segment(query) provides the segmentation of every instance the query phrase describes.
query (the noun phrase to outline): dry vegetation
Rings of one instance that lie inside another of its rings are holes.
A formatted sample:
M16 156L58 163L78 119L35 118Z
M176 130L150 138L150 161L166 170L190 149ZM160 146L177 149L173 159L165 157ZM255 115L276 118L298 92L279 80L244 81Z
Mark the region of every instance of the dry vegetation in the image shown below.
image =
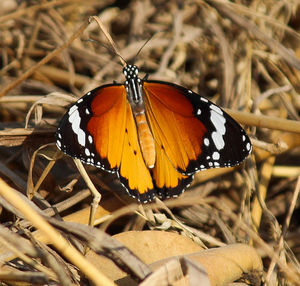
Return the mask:
M298 198L300 187L300 125L299 121L300 93L300 37L298 33L300 17L297 1L203 1L149 0L135 1L89 0L85 1L71 0L28 1L0 0L0 7L0 86L0 198L1 210L0 241L1 266L0 277L1 285L15 285L23 281L27 285L89 285L90 281L97 285L113 285L114 281L121 285L166 285L180 279L182 285L208 285L208 277L213 285L224 285L239 279L240 283L255 285L300 285L300 207ZM148 73L150 78L178 83L207 97L225 108L247 129L254 146L253 154L241 168L204 171L197 174L192 186L179 199L139 206L126 195L115 176L91 167L86 167L90 178L102 196L95 218L96 229L85 225L88 221L92 199L86 184L72 159L62 155L54 145L54 133L59 120L69 104L94 87L114 81L123 82L122 69L118 57L113 54L103 33L95 21L87 22L92 14L99 17L119 48L121 56L128 61L134 60L144 74ZM136 53L150 36L154 36L136 57ZM86 248L90 249L86 260L81 254ZM136 282L124 277L127 272ZM119 269L109 261L103 255L115 262ZM122 245L127 245L137 256Z

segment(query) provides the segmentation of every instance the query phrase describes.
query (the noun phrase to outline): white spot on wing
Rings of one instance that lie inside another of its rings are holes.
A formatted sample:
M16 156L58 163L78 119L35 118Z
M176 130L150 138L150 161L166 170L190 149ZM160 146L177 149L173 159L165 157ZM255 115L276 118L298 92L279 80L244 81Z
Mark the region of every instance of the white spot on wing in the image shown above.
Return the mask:
M225 117L223 116L214 109L212 109L210 119L214 126L216 130L212 134L212 138L215 145L218 150L220 150L224 148L225 144L223 137L226 131L225 125L226 121ZM218 109L222 112L219 108Z
M201 101L206 102L207 104L208 100L206 98L202 97L200 97Z
M205 146L209 146L209 139L207 138L204 139L204 144Z
M222 134L219 133L215 131L212 134L212 138L215 145L218 150L220 150L224 148L225 144L225 142L224 142Z
M70 116L69 117L69 121L71 124L73 132L77 135L77 139L79 144L83 146L85 146L86 139L86 135L84 131L80 128L80 124L81 120L80 115L77 109L77 105L73 105L69 111ZM73 109L73 110L70 114L71 109ZM75 106L76 108L72 108Z
M211 117L210 118L212 122L215 127L217 132L223 135L224 135L226 130L225 126L226 118L221 115L217 113L212 111L211 113Z
M74 105L69 109L68 114L70 115L75 111L78 109L77 105Z
M223 111L217 106L212 104L211 103L210 108L215 111L221 115L223 115Z
M249 152L251 149L251 144L248 142L246 145L246 148Z
M213 159L215 160L219 160L220 158L220 153L218 152L214 152L212 156Z
M85 147L85 152L86 156L90 157L88 156L90 156L90 152L87 147L86 149ZM89 158L88 159L89 161Z

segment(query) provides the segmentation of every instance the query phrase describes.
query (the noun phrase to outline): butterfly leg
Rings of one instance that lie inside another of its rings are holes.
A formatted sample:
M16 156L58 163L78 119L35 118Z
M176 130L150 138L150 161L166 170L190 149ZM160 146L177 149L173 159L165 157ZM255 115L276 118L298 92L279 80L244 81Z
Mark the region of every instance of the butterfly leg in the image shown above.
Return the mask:
M74 159L75 164L87 185L93 197L93 201L91 205L91 209L89 219L89 225L93 227L94 226L95 216L99 203L101 199L101 195L96 188L89 177L80 160L78 159Z

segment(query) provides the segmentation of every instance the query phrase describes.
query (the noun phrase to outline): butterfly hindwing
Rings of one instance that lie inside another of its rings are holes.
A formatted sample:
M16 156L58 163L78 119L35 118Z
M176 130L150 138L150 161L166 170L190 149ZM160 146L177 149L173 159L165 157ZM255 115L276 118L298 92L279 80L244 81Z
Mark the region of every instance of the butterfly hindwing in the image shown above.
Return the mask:
M124 143L121 161L121 165L119 171L119 176L122 183L126 188L130 195L136 198L140 201L151 201L154 196L154 188L152 178L150 172L145 163L143 158L138 140L137 130L135 122L130 105L127 101L126 106L126 117L125 134Z
M163 199L171 197L176 197L180 195L184 190L191 182L193 178L193 175L186 176L177 171L172 165L165 152L161 145L156 142L156 163L152 171L153 176L153 180L155 184L155 188L158 195L160 197Z

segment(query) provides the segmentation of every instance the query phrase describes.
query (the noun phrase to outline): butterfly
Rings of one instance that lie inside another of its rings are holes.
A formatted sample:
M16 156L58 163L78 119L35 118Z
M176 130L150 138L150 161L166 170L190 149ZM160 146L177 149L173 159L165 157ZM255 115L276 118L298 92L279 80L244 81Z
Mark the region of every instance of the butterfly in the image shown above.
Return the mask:
M139 71L137 66L126 64L123 71L126 80L123 84L115 83L101 86L89 92L70 107L61 120L56 133L56 145L61 151L74 158L78 158L83 162L113 173L117 174L122 184L131 196L143 203L149 202L159 195L162 199L179 196L192 181L194 173L205 169L235 166L241 163L250 153L252 148L250 140L243 128L231 117L219 107L207 99L192 91L181 86L167 82L144 79L140 79L138 75Z

